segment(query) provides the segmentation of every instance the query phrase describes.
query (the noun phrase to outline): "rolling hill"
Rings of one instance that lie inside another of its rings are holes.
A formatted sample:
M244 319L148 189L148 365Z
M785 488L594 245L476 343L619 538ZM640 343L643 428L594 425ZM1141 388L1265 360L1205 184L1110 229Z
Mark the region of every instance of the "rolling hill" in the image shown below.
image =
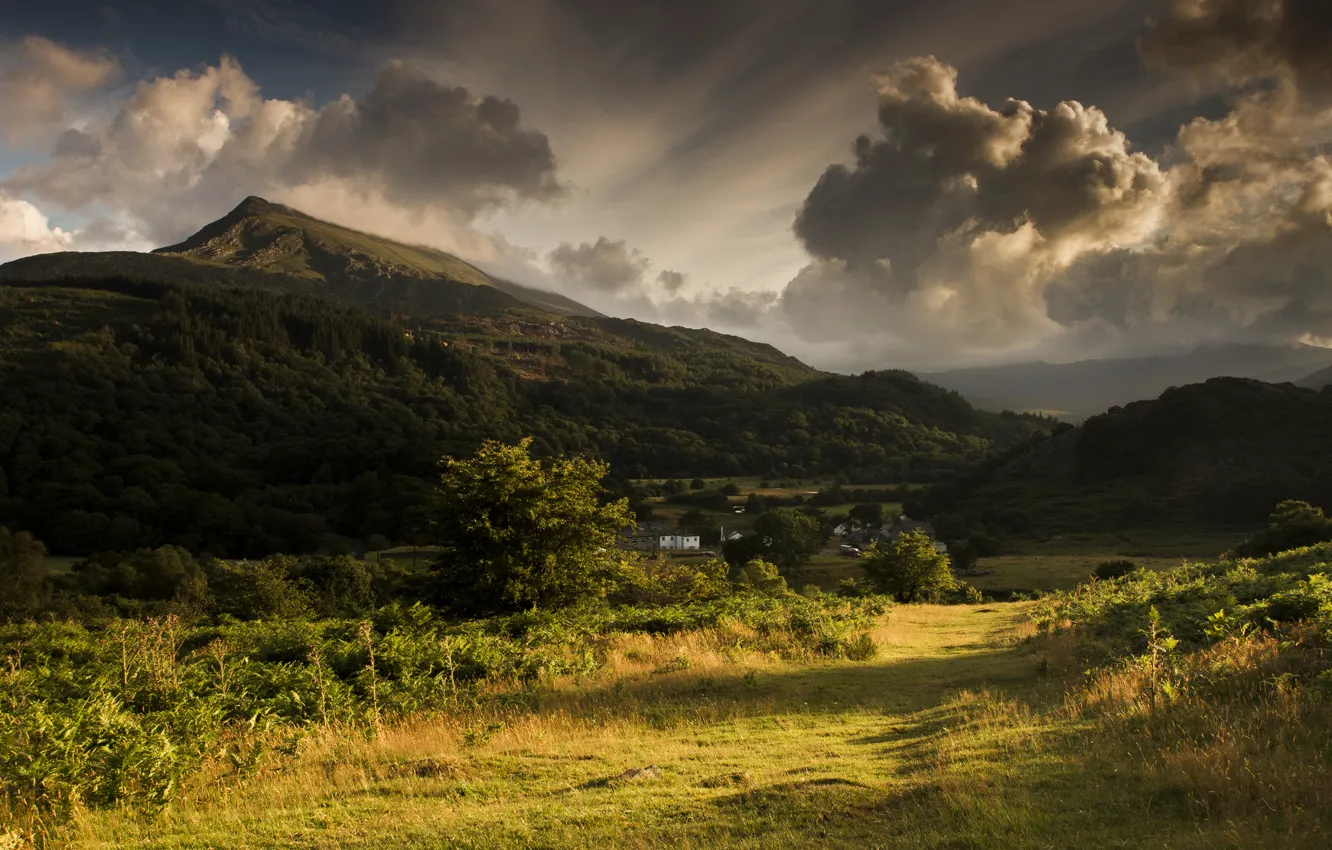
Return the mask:
M1157 399L1133 403L1090 418L1078 427L1065 426L1050 437L1041 435L953 481L931 488L913 508L929 515L956 514L996 535L1047 536L1083 532L1110 533L1149 527L1256 527L1278 502L1292 498L1332 507L1332 393L1238 378L1219 378L1168 390Z
M1303 344L1290 346L1233 344L1201 347L1185 353L1137 358L1092 360L1056 364L1040 362L926 373L920 373L924 379L958 392L985 409L1039 410L1053 413L1076 422L1116 405L1155 398L1170 387L1199 383L1215 377L1249 378L1272 383L1295 382L1317 369L1332 369L1332 350Z
M1298 386L1318 390L1320 390L1332 384L1332 366L1329 366L1305 377L1295 382Z
M467 313L489 314L533 309L562 316L598 316L602 314L563 296L519 285L490 275L455 256L431 248L408 245L325 222L291 208L250 196L224 217L209 224L183 242L147 254L130 252L65 252L33 256L0 266L0 281L37 281L64 278L100 279L117 275L166 282L266 288L323 297L358 306L380 315L404 315L421 318Z

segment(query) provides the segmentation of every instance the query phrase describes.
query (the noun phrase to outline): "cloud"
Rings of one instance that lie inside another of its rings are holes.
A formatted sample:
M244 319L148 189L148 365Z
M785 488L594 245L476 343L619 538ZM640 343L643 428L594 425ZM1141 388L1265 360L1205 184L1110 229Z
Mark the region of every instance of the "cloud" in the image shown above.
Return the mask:
M545 135L524 126L515 104L440 83L399 63L385 66L363 98L344 97L320 107L296 100L266 99L236 60L225 56L217 65L140 82L110 120L66 128L55 140L48 160L23 165L8 182L8 190L74 211L102 207L127 213L160 245L177 241L248 194L263 194L354 225L367 225L368 211L395 207L392 218L426 220L439 226L430 242L486 241L468 228L479 214L511 203L556 201L565 190L556 178L556 161ZM311 202L336 200L334 207Z
M76 51L39 36L30 36L17 43L0 48L0 125L10 144L21 144L40 137L53 128L58 129L66 119L71 101L81 94L104 87L115 80L121 71L118 60L105 51Z
M69 250L74 242L73 235L50 224L47 218L33 205L27 201L0 194L0 262L27 255Z
M513 198L540 201L559 200L567 191L555 178L556 162L548 139L542 133L521 127L520 109L513 102L490 96L477 98L465 88L443 85L400 63L391 63L380 74L373 88L358 102L347 95L323 108L314 118L292 163L303 173L360 176L375 180L388 196L407 204L436 202L443 198L469 216Z
M1332 89L1332 53L1327 49L1332 40L1332 7L1323 0L1168 0L1166 14L1150 28L1141 41L1143 56L1157 64L1218 75L1227 82L1243 84L1255 78L1281 76L1296 80L1304 88Z
M566 242L549 253L548 261L556 275L568 283L588 288L596 292L614 294L642 289L645 275L652 264L635 249L629 248L625 240L613 241L603 236L594 243L585 242L576 247Z
M1082 255L1143 241L1156 230L1168 195L1168 180L1154 160L1135 151L1099 110L1068 101L1046 111L1012 98L999 110L957 92L957 70L929 56L899 63L878 79L880 135L856 138L854 165L828 167L806 199L795 221L795 232L815 260L791 281L781 299L788 321L808 340L832 340L852 331L879 337L888 349L990 352L1031 345L1061 332L1045 310L1044 287Z
M665 291L672 294L678 293L683 287L687 281L688 277L685 273L669 270L664 270L657 276L657 284Z

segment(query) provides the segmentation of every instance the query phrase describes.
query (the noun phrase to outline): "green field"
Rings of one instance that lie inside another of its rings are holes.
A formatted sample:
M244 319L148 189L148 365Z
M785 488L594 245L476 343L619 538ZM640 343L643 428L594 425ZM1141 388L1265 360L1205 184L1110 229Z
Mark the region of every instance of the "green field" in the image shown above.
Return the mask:
M977 565L978 570L991 571L987 574L970 576L964 580L983 591L1009 591L1028 592L1034 590L1045 591L1069 589L1088 580L1100 562L1112 560L1129 560L1146 569L1157 570L1177 566L1181 558L1126 558L1110 555L1065 554L1061 555L1012 555L981 559Z

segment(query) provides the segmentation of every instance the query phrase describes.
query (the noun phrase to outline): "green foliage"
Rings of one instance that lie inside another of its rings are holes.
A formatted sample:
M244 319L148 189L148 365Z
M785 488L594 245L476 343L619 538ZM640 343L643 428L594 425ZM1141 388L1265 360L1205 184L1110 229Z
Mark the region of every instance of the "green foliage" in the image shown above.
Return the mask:
M782 567L788 568L807 563L812 555L819 551L827 537L825 530L817 518L793 508L777 508L764 513L755 520L754 527L755 536L761 541L766 554Z
M849 518L863 525L877 527L883 524L884 518L883 505L876 503L866 503L854 506L848 513Z
M1325 634L1332 624L1332 544L1325 543L1258 559L1224 560L1214 563L1185 563L1173 569L1158 571L1136 571L1117 581L1092 583L1047 598L1037 610L1037 622L1049 625L1067 619L1079 626L1089 652L1101 658L1140 655L1148 650L1149 637L1144 631L1151 622L1158 631L1179 640L1185 649L1196 649L1235 635L1280 628L1310 620Z
M0 618L21 616L35 611L44 601L48 591L48 584L44 559L46 553L43 544L25 532L14 533L0 526Z
M762 558L766 553L767 549L762 539L756 535L750 534L724 543L722 549L723 558L733 568L738 568L752 560Z
M340 538L362 540L374 534L413 543L428 527L421 509L439 456L472 453L485 438L514 442L530 434L536 456L578 455L601 458L619 475L665 477L835 471L851 468L888 479L937 480L1036 429L1041 423L978 412L959 397L903 373L882 372L853 377L824 375L771 348L720 334L617 320L516 313L415 320L411 329L326 301L249 286L204 286L111 277L0 284L0 469L4 470L0 523L28 530L61 556L173 546L226 558L332 551Z
M1098 563L1094 571L1094 575L1097 579L1106 580L1112 580L1131 574L1137 570L1137 566L1134 562L1127 560L1111 560Z
M957 585L948 555L935 550L934 541L923 532L915 531L898 536L885 546L874 545L862 555L861 564L870 583L879 592L893 596L903 602L915 600L938 598L942 594L955 589Z
M244 620L297 618L307 615L312 609L311 595L289 576L295 559L286 556L276 556L258 561L213 562L208 579L216 612Z
M512 446L488 440L472 458L446 458L433 511L435 536L442 552L434 566L439 600L449 608L470 614L520 610L531 607L558 608L604 597L615 581L621 561L615 547L620 532L635 521L626 500L601 505L601 482L608 470L605 464L578 458L545 462L530 457L531 438Z
M164 546L157 549L142 549L131 553L113 552L99 553L73 565L70 576L73 589L81 593L100 596L116 596L144 600L168 600L181 593L197 597L200 580L206 585L203 569L185 549L173 546Z
M695 563L663 557L637 559L626 562L618 586L612 596L614 602L634 604L675 604L718 599L729 595L732 589L728 578L730 570L725 560L710 559L701 563Z
M786 580L780 573L776 565L761 559L756 558L747 562L736 572L735 583L739 591L759 594L766 596L784 596L790 593Z
M792 595L729 595L677 605L527 612L478 621L452 622L424 605L382 607L367 620L235 620L189 625L172 616L146 621L108 620L86 626L62 621L0 625L0 791L11 803L33 810L69 811L76 803L96 808L123 805L153 813L171 801L193 774L208 773L210 783L230 781L290 754L305 732L327 723L362 730L409 716L426 716L478 704L495 685L545 682L554 676L591 676L604 667L609 638L630 633L665 634L742 625L753 649L786 658L863 657L870 651L862 636L884 610L883 600L807 599Z
M1251 557L1259 557L1332 540L1332 520L1326 517L1322 509L1302 501L1288 500L1280 503L1270 516L1268 526L1250 537L1236 548L1236 555Z

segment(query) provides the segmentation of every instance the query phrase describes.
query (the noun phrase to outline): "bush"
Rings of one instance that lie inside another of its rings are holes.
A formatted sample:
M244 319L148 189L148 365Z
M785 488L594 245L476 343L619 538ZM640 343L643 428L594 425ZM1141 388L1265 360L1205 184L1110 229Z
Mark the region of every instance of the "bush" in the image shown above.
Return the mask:
M620 586L612 595L611 600L618 603L663 605L685 603L716 599L729 595L732 588L728 578L729 568L724 560L714 559L694 564L662 557L626 562L624 577Z
M1094 576L1101 580L1113 580L1130 574L1137 570L1137 566L1134 562L1127 560L1101 561L1094 570Z
M36 611L48 594L48 583L44 558L46 553L44 545L26 532L11 533L8 529L0 527L0 618L24 616Z
M735 580L736 590L768 596L783 596L789 593L786 579L780 574L776 565L761 559L755 558L747 562L737 573Z
M1323 510L1301 501L1286 501L1279 504L1270 516L1268 527L1250 537L1236 548L1236 555L1248 557L1259 557L1332 540L1332 519L1325 517Z

